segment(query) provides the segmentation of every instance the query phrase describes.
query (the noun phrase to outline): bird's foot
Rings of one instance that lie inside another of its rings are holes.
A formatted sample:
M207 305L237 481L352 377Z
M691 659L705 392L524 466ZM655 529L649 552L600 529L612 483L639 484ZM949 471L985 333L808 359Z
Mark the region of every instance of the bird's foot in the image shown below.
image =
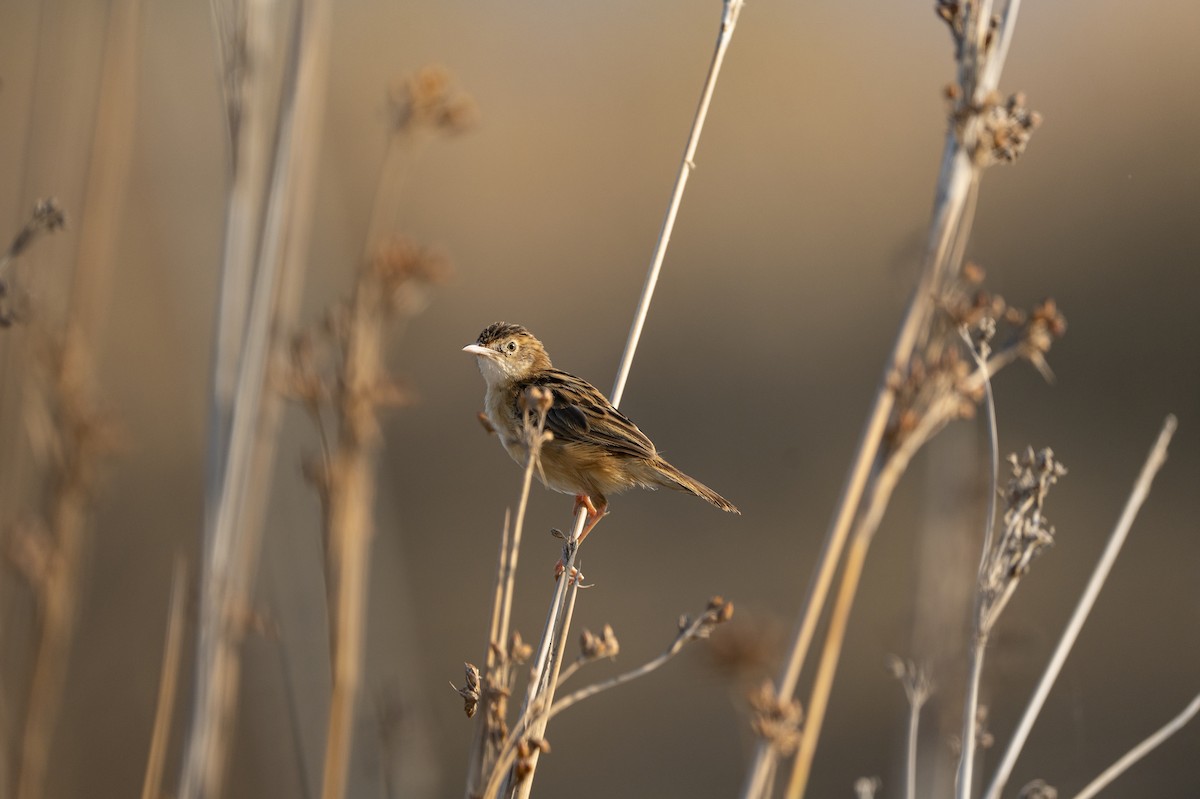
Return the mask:
M607 502L597 507L588 495L581 494L575 496L575 504L573 512L577 514L582 507L587 511L588 520L580 534L578 541L582 542L591 531L607 513Z

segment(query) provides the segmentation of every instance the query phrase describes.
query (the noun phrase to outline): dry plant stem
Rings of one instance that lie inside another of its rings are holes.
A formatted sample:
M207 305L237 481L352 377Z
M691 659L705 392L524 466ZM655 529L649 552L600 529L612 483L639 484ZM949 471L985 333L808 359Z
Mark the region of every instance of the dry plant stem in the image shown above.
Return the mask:
M906 735L905 786L905 799L916 799L917 752L920 714L923 705L916 702L910 702L908 724Z
M855 527L830 618L829 627L806 708L805 720L785 795L791 799L804 795L833 683L854 599L865 565L871 541L881 521L892 493L915 453L952 418L952 402L948 400L932 407L916 427L871 480L871 495L867 498L862 515Z
M60 409L60 425L64 453L52 499L47 527L52 543L52 553L41 581L35 587L39 616L39 638L36 649L22 744L19 777L16 796L20 799L35 799L42 795L55 723L59 712L77 611L79 585L82 574L92 476L97 454L92 446L72 432L88 425L93 413L85 386L80 384L87 369L81 333L68 333L54 390Z
M999 464L998 447L998 432L994 397L990 379L984 378L984 397L989 433L990 486L975 601L975 621L972 639L964 704L960 759L957 777L957 796L961 799L970 799L974 780L973 773L977 740L976 728L983 663L991 627L991 620L984 618L984 603L983 590L986 566L994 537ZM967 331L961 330L961 334L979 369L986 377L987 367L983 357L975 348Z
M370 545L373 534L374 462L379 442L373 395L382 378L382 296L374 281L365 275L358 283L347 335L339 412L341 428L329 475L329 540L336 579L334 617L333 687L327 733L322 797L334 799L345 794L353 727L353 719L360 683L365 634Z
M54 729L61 703L74 629L86 542L86 528L92 470L99 453L96 443L85 440L85 429L95 424L89 342L100 333L112 281L116 241L127 182L137 95L131 89L138 68L140 2L116 3L110 10L106 32L96 117L87 177L77 259L57 373L53 377L65 452L48 522L53 549L44 583L36 588L39 610L39 634L25 719L17 793L18 799L35 799L43 793Z
M927 329L938 291L960 265L954 254L961 250L971 223L980 170L972 155L979 136L979 115L974 113L960 131L954 120L950 123L935 196L933 219L926 247L923 270L882 377L841 496L818 559L793 640L776 686L776 696L785 701L793 696L850 531L868 489L887 422L894 406L895 395L890 383L892 376L903 373L913 354L915 344ZM969 53L960 60L960 84L966 97L977 103L997 88L1005 53L996 51L988 59L982 77L978 75L979 47L968 44ZM743 789L743 799L764 799L771 794L775 765L779 754L770 741L760 740ZM982 42L990 12L991 3L968 3L970 11L983 26L975 25L975 40ZM1010 3L1003 17L998 34L1002 41L1011 37L1018 9Z
M613 407L618 406L622 397L656 285L688 179L695 166L695 157L704 124L724 59L743 5L743 0L724 0L720 31L712 60L705 81L670 200L629 335L610 397Z
M970 193L971 174L962 170L965 162L960 159L946 159L942 169L950 171L939 182L938 204L926 259L926 268L911 301L882 377L835 514L816 564L797 627L776 688L777 697L789 699L793 696L843 551L872 476L888 420L895 404L895 393L890 384L892 375L902 374L910 360L919 334L925 327L934 309L935 286L941 285L940 275L949 271L945 264L961 218L961 211ZM758 745L742 794L745 799L763 799L770 795L778 752L769 741L763 740Z
M1029 733L1114 563L1138 513L1148 494L1154 478L1165 462L1170 441L1177 427L1177 419L1172 415L1168 415L1154 445L1145 462L1120 517L1056 648L1022 717L1015 730L995 775L985 795L986 799L999 799Z
M498 561L496 584L486 650L484 660L485 666L481 681L485 688L481 697L482 708L478 712L468 757L468 770L465 793L466 799L475 799L479 794L479 787L483 777L494 760L495 753L489 743L489 719L490 706L495 700L486 689L488 677L499 664L493 644L503 642L506 638L500 636L501 618L506 596L511 588L514 569L509 569L513 550L510 532L511 512L506 509Z
M301 286L300 267L307 244L323 109L330 8L327 0L312 0L301 5L297 36L284 70L282 116L273 142L267 68L276 56L270 37L274 25L272 5L257 0L244 4L213 0L219 40L225 74L232 171L229 193L215 363L197 663L195 704L186 742L179 795L187 799L220 795L238 698L240 647L253 594L280 413L280 398L266 389L273 351L279 350L279 332L292 329ZM246 70L247 59L257 68Z
M687 643L699 637L699 631L711 622L707 615L702 614L687 627L679 632L670 646L660 655L647 663L609 679L578 690L556 701L544 712L540 712L535 724L540 724L541 731L549 721L563 711L585 699L648 674L661 667L679 653ZM518 738L514 735L503 751L497 765L499 770L505 770L511 767L515 754ZM584 662L582 658L573 662L556 681L559 686ZM536 731L531 734L535 737L541 737Z
M568 582L567 597L562 615L561 628L557 637L554 656L552 660L552 669L542 694L539 698L539 707L546 707L553 703L566 643L567 636L571 623L579 588L579 580L572 581L564 577L564 581ZM542 750L535 748L531 753L528 763L531 772L516 786L515 799L529 799L533 783L533 777ZM539 713L530 727L528 736L538 740L544 737L549 718L549 714Z
M554 668L550 661L553 654L558 651L556 636L560 634L558 620L573 610L574 596L577 587L567 576L556 581L554 592L537 652L532 665L524 703L507 739L492 768L482 795L486 799L502 795L509 795L513 787L509 782L513 754L519 741L529 736L536 715L544 704L545 687ZM577 541L581 524L577 523L567 547L569 551L564 559L564 575L569 575L574 563L576 546L571 545ZM581 517L586 520L586 510L581 510ZM565 629L560 633L565 635Z
M648 674L662 666L678 654L689 641L694 640L694 635L701 627L705 621L705 616L699 616L688 628L679 634L666 651L647 663L609 679L578 690L554 702L546 714L547 721L573 705L592 696Z
M672 195L614 383L610 398L615 408L619 406L632 365L689 175L695 164L695 157L700 137L723 61L743 4L742 0L726 0L723 7L721 24L717 42L691 128ZM560 647L551 647L553 635L557 634L565 638L570 627L561 622L567 614L567 598L574 595L574 591L568 592L560 584L556 589L533 668L533 673L522 716L537 706L549 706L555 685L549 676L558 671L559 664L548 661L552 651L561 651ZM570 544L564 566L568 576L574 567L579 535L586 519L586 510L580 509L569 540ZM522 795L528 795L535 774L530 773L521 784Z
M141 795L142 799L158 799L162 794L162 777L173 718L179 676L184 627L187 590L187 571L183 556L177 556L174 567L168 614L168 621L153 730Z
M524 473L516 518L510 537L508 513L506 513L493 613L485 662L484 685L498 662L492 644L503 645L508 639L516 571L523 526L540 444L536 443L531 448ZM490 704L496 700L485 689L482 706L479 711L468 764L467 799L478 796L483 777L494 767L498 753L490 746L488 731ZM540 442L544 421L537 430L535 442Z
M1084 788L1074 799L1091 799L1142 758L1189 723L1200 711L1200 695L1197 695L1185 708L1182 712L1119 759Z

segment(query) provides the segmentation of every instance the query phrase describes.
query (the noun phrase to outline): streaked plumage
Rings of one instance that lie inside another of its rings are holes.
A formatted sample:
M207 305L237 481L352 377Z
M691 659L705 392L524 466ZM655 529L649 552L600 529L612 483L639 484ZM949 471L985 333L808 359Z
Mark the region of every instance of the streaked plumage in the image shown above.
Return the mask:
M578 504L588 505L592 516L585 535L604 513L608 495L636 487L653 488L666 487L691 493L726 511L738 513L737 509L717 493L675 468L660 456L651 440L632 422L618 411L599 390L580 378L553 367L543 345L522 326L498 322L484 329L476 343L463 349L477 356L479 368L486 382L485 414L512 458L523 466L528 456L521 437L522 419L520 400L528 388L536 386L551 391L553 401L545 425L554 437L542 448L541 463L544 483L553 490L576 495Z

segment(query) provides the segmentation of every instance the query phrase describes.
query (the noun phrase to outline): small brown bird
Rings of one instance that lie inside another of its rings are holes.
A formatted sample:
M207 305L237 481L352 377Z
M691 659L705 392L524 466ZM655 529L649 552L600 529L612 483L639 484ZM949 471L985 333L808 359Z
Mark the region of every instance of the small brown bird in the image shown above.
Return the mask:
M740 513L735 506L712 490L677 469L661 457L650 439L610 403L600 391L580 378L553 367L542 343L523 327L499 322L486 327L475 342L462 350L475 355L486 384L485 415L511 457L522 466L527 460L527 449L522 439L522 411L519 402L528 388L537 387L550 391L553 401L546 418L546 428L554 437L541 450L541 479L548 488L576 496L576 509L586 507L589 519L580 536L581 541L605 514L609 495L635 487L654 489L664 487L689 492L728 512Z

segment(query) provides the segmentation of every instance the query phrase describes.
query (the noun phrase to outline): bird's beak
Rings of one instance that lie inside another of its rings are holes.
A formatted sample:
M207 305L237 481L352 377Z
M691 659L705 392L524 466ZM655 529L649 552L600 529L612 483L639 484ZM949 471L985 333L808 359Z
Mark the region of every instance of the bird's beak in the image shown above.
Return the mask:
M495 351L483 346L476 344L471 344L464 347L462 351L475 355L480 356L494 357L498 355Z

